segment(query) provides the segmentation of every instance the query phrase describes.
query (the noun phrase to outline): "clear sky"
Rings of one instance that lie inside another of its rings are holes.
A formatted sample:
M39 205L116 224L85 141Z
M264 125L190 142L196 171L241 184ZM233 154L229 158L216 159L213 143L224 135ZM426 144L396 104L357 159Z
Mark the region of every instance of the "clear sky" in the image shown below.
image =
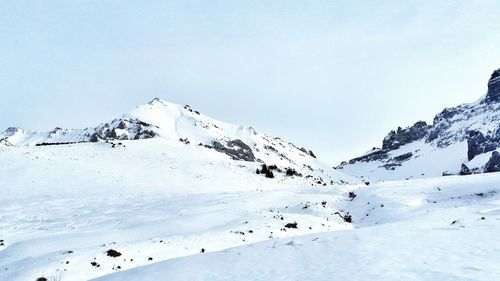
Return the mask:
M157 97L181 104L188 104L214 118L233 123L254 126L257 130L281 137L312 149L324 160L332 164L358 156L374 146L381 146L382 138L392 129L413 124L417 120L432 121L433 116L445 107L474 101L486 93L486 83L492 71L500 66L500 1L354 1L314 0L292 1L227 0L193 1L189 0L165 1L82 0L78 1L0 0L0 127L17 126L34 130L48 130L56 127L88 127L110 120L138 105Z

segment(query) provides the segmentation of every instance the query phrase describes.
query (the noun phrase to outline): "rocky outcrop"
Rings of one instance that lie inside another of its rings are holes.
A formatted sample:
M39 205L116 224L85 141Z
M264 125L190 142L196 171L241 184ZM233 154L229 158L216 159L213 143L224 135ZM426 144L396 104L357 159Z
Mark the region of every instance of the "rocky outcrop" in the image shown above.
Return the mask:
M156 137L158 134L154 131L156 127L152 125L136 119L117 119L109 123L105 123L94 129L94 133L90 135L89 140L91 142L97 142L103 140L130 140L147 139Z
M316 158L316 157L312 150L308 150L302 147L303 148L298 149L301 151L305 153L314 158Z
M500 140L496 138L496 134L493 136L488 135L485 137L480 131L474 130L468 131L468 136L467 140L468 144L468 151L467 153L469 161L473 159L475 156L495 150L500 144Z
M410 152L394 157L394 160L398 162L401 162L409 160L413 155L413 153Z
M445 149L454 144L467 143L467 150L463 149L463 159L466 154L469 161L479 155L493 151L500 147L500 69L494 71L488 82L488 91L486 96L479 101L450 108L446 108L434 117L433 124L429 125L422 121L417 122L412 126L391 131L383 140L381 149L375 149L362 156L350 160L348 164L342 164L338 167L343 167L360 162L369 162L376 161L378 166L384 168L392 170L400 166L403 159L402 155L392 158L390 156L408 152L411 148L398 150L413 142L421 142L417 147L425 147L426 142L430 147L428 154L437 149ZM471 173L482 172L481 167L475 166L468 171L463 166L461 170L464 174ZM421 157L423 152L416 149L413 156L407 155L408 159ZM457 161L457 168L456 173L458 173L461 163Z
M216 140L212 141L212 146L210 147L216 150L216 151L224 153L231 157L234 160L240 160L252 162L257 161L250 147L242 141L237 139L238 140L232 140L228 142L225 146L220 142Z
M391 131L386 137L383 141L382 149L386 150L390 150L397 149L402 146L409 143L419 140L426 136L429 130L432 126L427 125L427 123L423 121L419 121L412 126L404 129L400 127L395 131Z
M14 146L6 139L8 138L1 138L0 141L0 146Z
M488 92L485 101L488 102L500 102L500 69L496 69L491 76L490 80L488 82Z
M486 164L484 168L484 172L487 173L496 172L500 172L500 154L498 151L494 151L492 154L491 158L489 160Z
M459 173L461 175L471 175L472 173L470 169L469 169L467 165L463 164L461 165L461 169Z
M353 164L357 162L364 162L379 161L387 159L388 155L388 150L377 149L373 149L372 151L360 157L355 158L350 160L348 164ZM346 165L345 161L343 165L342 163L341 166Z

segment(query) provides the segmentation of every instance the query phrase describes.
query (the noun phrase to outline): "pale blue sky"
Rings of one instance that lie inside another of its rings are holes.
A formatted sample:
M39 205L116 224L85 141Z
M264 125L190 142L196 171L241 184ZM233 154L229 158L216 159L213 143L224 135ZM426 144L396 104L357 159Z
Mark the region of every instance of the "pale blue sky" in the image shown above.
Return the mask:
M316 0L292 1L122 1L91 0L81 1L2 0L0 5L0 128L19 126L28 129L48 130L56 126L69 127L93 126L116 117L134 107L156 97L191 106L214 118L238 124L252 125L257 129L313 149L322 159L334 164L359 155L374 146L379 146L386 133L399 125L409 125L421 119L428 121L444 107L474 101L486 92L486 82L494 68L500 68L499 1L325 1Z

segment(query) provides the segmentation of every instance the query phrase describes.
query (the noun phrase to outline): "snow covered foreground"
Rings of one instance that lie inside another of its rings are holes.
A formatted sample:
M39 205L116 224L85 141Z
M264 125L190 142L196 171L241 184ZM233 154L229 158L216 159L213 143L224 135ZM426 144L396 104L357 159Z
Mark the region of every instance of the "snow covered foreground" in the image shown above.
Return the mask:
M353 213L354 223L351 229L269 241L215 252L170 260L104 277L97 280L498 280L500 273L500 244L498 238L500 227L500 200L498 195L500 178L498 174L381 183L374 186L356 190L357 196L351 203L335 202ZM334 189L326 192L335 193Z
M286 177L278 173L274 180L255 174L258 163L229 160L227 156L210 150L160 139L124 141L124 146L112 146L106 143L37 147L0 147L0 280L35 280L42 277L52 280L375 280L497 280L499 275L500 245L497 237L500 232L500 173L457 177L444 177L372 184L332 185L314 185L305 177ZM333 170L328 170L313 175L328 180L354 180ZM352 224L341 219L349 212L352 216Z

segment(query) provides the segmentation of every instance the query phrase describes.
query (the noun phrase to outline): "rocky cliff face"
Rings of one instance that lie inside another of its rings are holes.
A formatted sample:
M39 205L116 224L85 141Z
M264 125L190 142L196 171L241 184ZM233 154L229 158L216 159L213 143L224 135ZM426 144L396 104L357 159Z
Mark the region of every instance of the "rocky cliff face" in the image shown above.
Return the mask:
M498 70L494 71L488 83L488 93L486 98L486 102L499 102L500 100L500 69L496 69Z
M435 116L432 126L421 120L408 128L399 128L389 133L382 142L382 148L373 150L360 157L352 159L347 163L343 163L338 168L353 169L348 166L356 166L371 167L371 169L385 169L397 172L400 167L407 165L415 159L440 150L444 151L453 149L452 153L457 154L455 147L464 143L458 155L446 157L456 159L456 168L441 166L446 170L451 169L453 173L468 169L467 165L477 165L477 163L468 164L478 156L493 152L500 148L500 69L494 71L488 82L488 91L485 97L474 103L466 104L451 108L447 108ZM493 169L485 169L486 164L482 162L482 167L475 167L471 172L488 172ZM440 166L435 163L428 163L429 166ZM439 159L438 161L445 161L448 159ZM375 165L365 165L371 163ZM413 151L410 147L414 147Z

